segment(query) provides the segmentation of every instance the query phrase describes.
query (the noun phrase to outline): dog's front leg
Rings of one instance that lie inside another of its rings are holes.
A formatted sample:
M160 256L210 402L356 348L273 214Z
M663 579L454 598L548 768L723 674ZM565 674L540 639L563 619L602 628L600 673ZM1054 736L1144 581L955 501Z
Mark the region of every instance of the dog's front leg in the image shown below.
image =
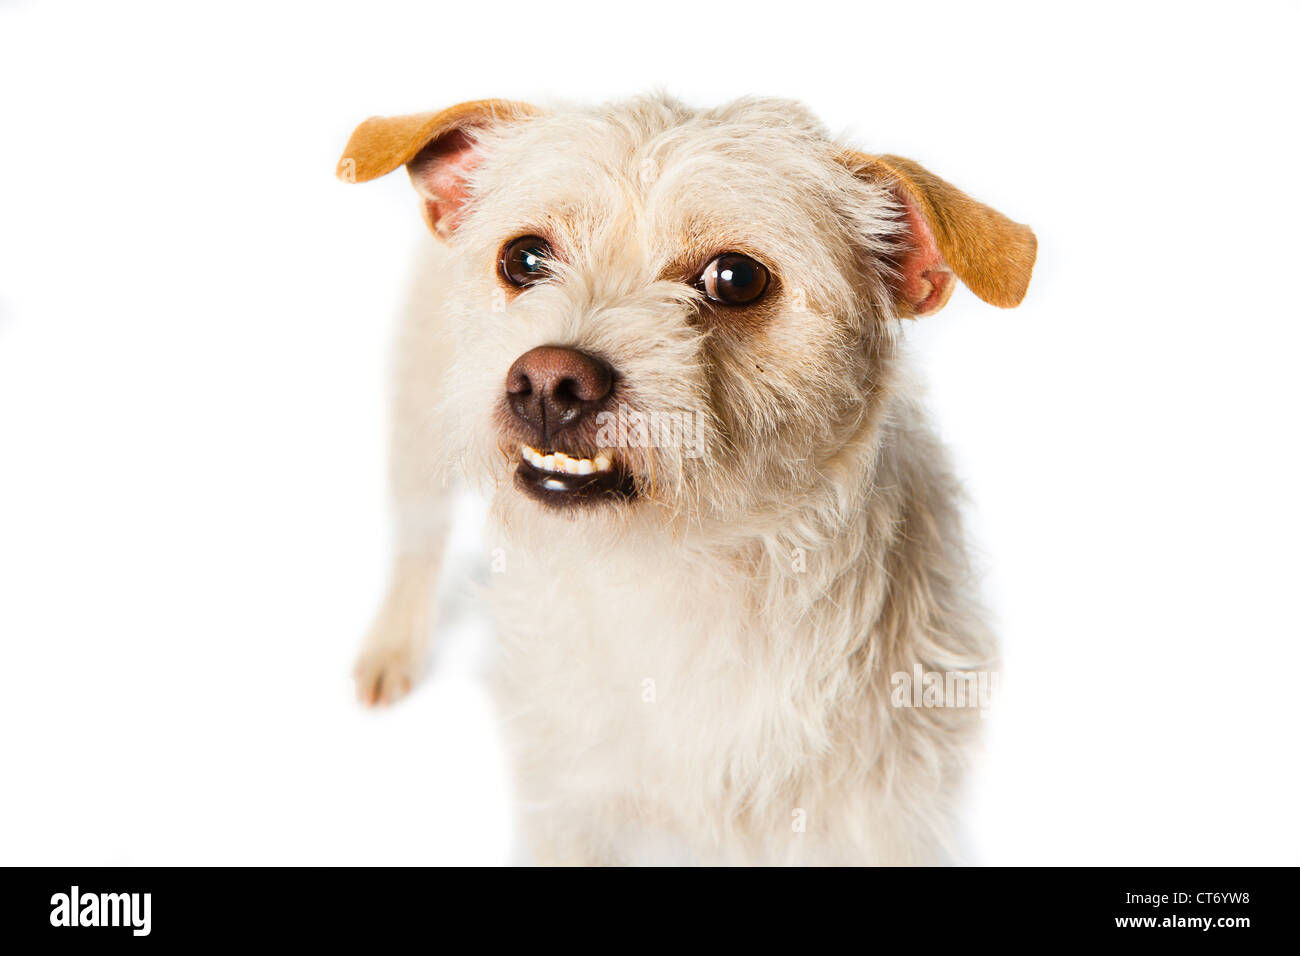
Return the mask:
M425 554L400 554L395 557L388 593L364 643L354 670L358 695L362 702L371 705L392 703L407 693L419 677L427 658L432 631L433 602L440 562L438 557Z
M419 678L426 663L434 626L435 596L449 521L447 475L438 465L446 459L436 419L442 381L451 358L451 344L437 311L436 271L431 269L417 284L398 340L390 449L390 480L395 526L395 550L388 591L360 653L354 672L359 699L369 705L388 704L405 695Z
M407 498L400 472L407 467L407 458L419 454L415 448L404 447L399 438L394 447L395 534L397 541L387 594L365 640L354 670L358 696L367 705L390 704L406 694L423 672L432 638L435 597L447 528L447 489L428 487L418 499ZM426 469L433 458L423 458Z

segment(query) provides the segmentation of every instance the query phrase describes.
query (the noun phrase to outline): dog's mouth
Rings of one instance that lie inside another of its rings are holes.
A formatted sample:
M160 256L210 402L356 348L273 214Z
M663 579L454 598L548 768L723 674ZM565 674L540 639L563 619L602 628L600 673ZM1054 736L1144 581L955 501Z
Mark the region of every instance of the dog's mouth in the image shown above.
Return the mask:
M592 504L602 502L626 502L636 497L636 486L631 474L613 450L605 449L590 458L574 456L558 450L542 451L526 444L520 446L520 459L515 475L515 483L521 491L544 504L558 507L573 504Z

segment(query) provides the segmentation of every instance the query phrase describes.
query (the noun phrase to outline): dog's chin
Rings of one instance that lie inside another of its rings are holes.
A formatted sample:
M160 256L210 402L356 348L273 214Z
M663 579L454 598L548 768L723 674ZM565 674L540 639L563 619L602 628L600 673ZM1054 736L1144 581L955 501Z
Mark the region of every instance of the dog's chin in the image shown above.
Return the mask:
M552 451L546 452L523 445L514 477L515 487L523 494L546 507L554 509L572 509L602 506L625 506L638 498L635 480L623 463L612 453L602 452L589 459Z

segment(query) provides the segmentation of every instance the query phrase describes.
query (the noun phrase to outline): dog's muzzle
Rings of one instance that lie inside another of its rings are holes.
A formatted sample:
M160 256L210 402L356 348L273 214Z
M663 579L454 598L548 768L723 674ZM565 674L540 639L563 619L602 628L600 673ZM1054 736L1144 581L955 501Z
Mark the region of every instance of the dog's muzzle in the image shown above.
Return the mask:
M592 437L595 418L609 406L616 376L609 364L585 352L566 347L542 346L521 355L509 369L506 381L507 401L516 419L533 440L522 444L515 482L522 491L545 504L555 506L613 500L627 500L635 496L635 483L614 449L595 447Z

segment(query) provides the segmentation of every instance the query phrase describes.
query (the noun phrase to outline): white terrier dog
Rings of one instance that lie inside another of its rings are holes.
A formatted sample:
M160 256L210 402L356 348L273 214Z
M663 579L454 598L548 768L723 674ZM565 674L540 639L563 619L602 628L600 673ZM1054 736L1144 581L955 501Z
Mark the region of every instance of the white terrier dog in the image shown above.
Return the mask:
M941 309L959 279L984 301L1007 308L1024 298L1036 253L1035 235L904 158L865 155L835 143L799 104L759 98L701 111L658 96L595 109L543 109L485 100L417 116L367 119L351 136L337 174L361 182L407 165L427 225L442 241L424 269L400 339L392 469L398 532L393 584L356 667L362 699L388 703L408 690L426 655L446 517L446 477L454 467L495 487L493 515L508 567L492 584L504 644L498 690L514 760L522 827L540 863L919 863L951 858L955 793L979 722L978 707L950 699L953 682L972 689L994 667L994 646L973 596L957 510L958 488L896 356L899 321Z

